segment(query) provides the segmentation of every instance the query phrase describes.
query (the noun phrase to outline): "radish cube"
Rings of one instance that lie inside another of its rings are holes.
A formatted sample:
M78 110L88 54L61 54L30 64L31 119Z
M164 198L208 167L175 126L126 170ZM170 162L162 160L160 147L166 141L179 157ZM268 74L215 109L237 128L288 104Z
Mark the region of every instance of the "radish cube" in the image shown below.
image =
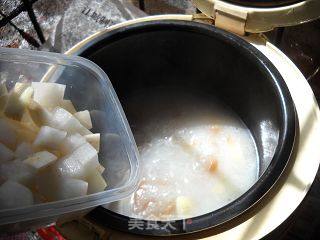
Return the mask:
M76 113L77 112L72 102L70 101L72 100L62 100L61 104L60 106L72 114Z
M5 95L0 96L0 113L1 113L5 110L8 98L8 95L7 94Z
M100 146L100 133L96 133L98 134L92 134L86 135L84 136L87 142L91 144L97 151L98 152L99 152Z
M73 198L83 196L87 194L88 187L88 183L85 181L79 179L65 178L61 178L57 183L57 185L55 191L55 200L61 200Z
M44 127L41 127L39 132L33 144L36 147L40 147L54 149L59 149L63 140L64 140L67 134L67 132L63 131L47 126L42 126Z
M36 125L40 127L43 125L49 125L50 121L52 117L51 113L36 102L32 100L31 100L28 106L27 107L29 108L27 108L33 121Z
M86 139L81 135L77 133L70 135L66 137L62 143L61 148L61 152L64 154L68 154L72 153L75 149L79 147L85 143L86 143Z
M1 118L0 121L0 142L11 148L15 147L17 139L16 134L14 127L7 119Z
M81 111L74 114L75 117L79 120L82 125L88 129L91 129L92 127L92 123L89 111L87 110L83 111Z
M77 178L84 179L92 170L96 169L99 165L98 157L96 151L89 143L85 143L75 150L75 151L68 155L58 161L57 166L58 174L64 176Z
M59 107L58 107L52 112L53 114L51 124L51 126L59 129L62 130L66 131L71 134L75 133L79 133L83 135L91 134L91 132L80 123L78 119L77 119L70 113L64 109Z
M17 82L14 87L13 90L13 91L19 95L21 95L25 90L26 89L29 87L30 87L30 85L32 84L28 83Z
M14 92L11 92L8 96L5 111L4 110L6 116L17 120L20 120L24 112L25 107L23 103L20 100L20 95Z
M0 83L0 96L8 94L8 92L5 82L1 82L3 83Z
M37 175L36 182L36 186L42 196L48 201L52 201L70 198L80 196L86 195L87 193L88 183L82 180L78 179L74 179L65 177L57 176L55 171L53 167L48 167L40 170Z
M7 209L20 207L32 205L34 201L33 200L33 195L31 191L26 187L16 182L8 180L0 186L0 209Z
M16 161L11 161L0 164L0 176L6 179L7 179L21 183L26 184L31 184L35 175L36 171L36 169L18 160L14 160Z
M26 109L20 121L22 123L26 125L32 129L37 130L38 130L39 127L36 125L32 118L30 114L29 109Z
M24 159L31 155L33 153L33 149L31 144L26 142L21 142L23 143L19 144L15 151L15 157L22 159Z
M45 151L43 151L35 153L23 161L25 163L35 168L35 169L39 169L47 166L56 160L57 158L55 155L49 152Z
M90 194L103 191L106 188L107 184L104 179L101 175L98 170L94 171L93 171L86 179L89 185L88 186L88 194Z
M32 100L32 96L33 98L34 91L32 87L27 87L22 93L19 98L21 102L24 106L27 106Z
M105 169L100 163L98 167L97 165L97 168L96 168L99 173L102 174L104 171Z
M66 86L61 84L54 83L50 83L32 82L31 86L33 87L34 91L34 101L38 102L40 105L46 108L51 109L57 106L60 106L61 101L62 102Z
M11 150L1 143L0 144L0 163L8 161L13 159L14 155L14 154Z

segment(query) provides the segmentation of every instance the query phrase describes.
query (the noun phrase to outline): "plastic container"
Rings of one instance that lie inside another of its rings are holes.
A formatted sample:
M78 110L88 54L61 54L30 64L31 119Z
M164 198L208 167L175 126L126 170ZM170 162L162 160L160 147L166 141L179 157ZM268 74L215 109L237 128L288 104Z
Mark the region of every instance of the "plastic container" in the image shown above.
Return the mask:
M119 101L107 76L96 64L80 57L69 57L64 55L44 52L0 48L0 81L6 81L8 89L12 88L17 81L40 81L57 82L66 85L65 99L71 99L78 111L89 110L91 114L93 125L92 131L101 133L101 139L99 157L99 161L106 169L103 175L108 185L105 191L81 197L53 202L45 203L19 208L0 211L0 232L21 231L51 224L61 218L77 216L86 212L96 206L118 200L131 194L136 188L139 178L139 165L137 148L126 118Z

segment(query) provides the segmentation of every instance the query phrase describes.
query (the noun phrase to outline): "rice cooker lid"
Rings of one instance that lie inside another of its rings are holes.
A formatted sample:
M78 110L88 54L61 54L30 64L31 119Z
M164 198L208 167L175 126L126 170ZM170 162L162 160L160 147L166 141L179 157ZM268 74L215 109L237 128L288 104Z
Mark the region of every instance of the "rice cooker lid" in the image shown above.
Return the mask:
M213 19L216 26L243 36L246 33L259 33L269 31L277 27L281 27L297 25L320 17L320 0L193 0L196 7L205 15Z

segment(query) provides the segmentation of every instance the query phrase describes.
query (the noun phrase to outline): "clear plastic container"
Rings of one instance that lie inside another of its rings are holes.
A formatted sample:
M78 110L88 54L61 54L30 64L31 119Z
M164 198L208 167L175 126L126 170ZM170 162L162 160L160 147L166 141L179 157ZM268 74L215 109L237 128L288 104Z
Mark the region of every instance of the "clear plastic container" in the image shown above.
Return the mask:
M101 139L99 157L100 163L105 167L104 176L108 185L105 191L81 197L53 202L45 203L19 208L0 211L0 232L9 231L20 231L28 229L32 229L52 223L63 217L77 216L86 212L96 206L118 200L131 194L136 188L139 178L139 165L137 148L126 118L119 101L107 76L98 66L88 60L78 57L71 57L53 53L13 49L0 48L0 81L5 81L9 90L19 81L44 81L61 83L66 85L65 98L71 100L78 111L89 110L91 114L93 125L92 131L101 133Z

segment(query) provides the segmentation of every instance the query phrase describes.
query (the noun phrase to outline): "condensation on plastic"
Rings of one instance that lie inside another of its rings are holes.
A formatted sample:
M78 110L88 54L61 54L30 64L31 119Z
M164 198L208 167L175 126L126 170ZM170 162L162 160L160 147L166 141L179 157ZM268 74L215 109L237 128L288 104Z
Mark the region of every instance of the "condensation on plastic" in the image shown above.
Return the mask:
M4 230L9 231L19 231L42 226L49 224L55 221L60 217L68 217L69 214L74 215L81 211L103 204L121 199L131 194L136 188L140 177L137 147L122 108L110 82L106 74L96 65L88 60L78 57L69 57L59 54L35 51L16 49L10 49L0 48L0 82L5 81L9 89L13 87L16 82L28 82L45 80L51 82L57 82L66 85L66 89L65 98L71 100L78 111L85 110L89 110L91 114L93 125L92 131L101 133L101 142L99 156L99 161L106 169L103 175L108 183L108 187L105 191L77 198L35 205L27 207L5 210L0 211L0 233Z

